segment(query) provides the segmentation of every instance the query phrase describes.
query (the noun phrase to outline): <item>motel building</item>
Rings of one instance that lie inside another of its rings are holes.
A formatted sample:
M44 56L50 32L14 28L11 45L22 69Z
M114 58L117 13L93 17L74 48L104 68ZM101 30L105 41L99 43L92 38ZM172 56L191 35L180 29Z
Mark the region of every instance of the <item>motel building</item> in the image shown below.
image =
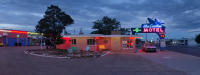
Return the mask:
M26 46L35 45L39 45L40 41L39 38L43 37L38 33L24 31L16 30L2 29L0 29L0 46Z
M62 38L66 41L65 42L64 44L57 45L57 48L62 49L71 49L75 47L79 50L86 50L89 46L90 50L96 51L105 50L119 51L128 50L136 50L136 46L138 47L138 44L136 45L136 39L138 39L143 38L136 35L134 34L137 33L154 33L158 35L160 39L159 44L160 49L165 50L166 46L165 41L165 28L167 28L163 25L164 23L158 21L157 19L148 18L146 19L150 22L141 25L141 28L131 28L131 31L133 35L120 35L120 32L114 31L113 31L110 33L114 35L96 35L92 34L88 35L67 35Z
M92 34L88 35L66 35L62 38L66 41L65 42L64 44L57 45L57 48L60 49L65 49L65 50L71 47L75 47L79 50L85 50L87 46L88 48L89 46L90 51L94 51L107 50L115 51L130 50L134 50L136 49L135 45L136 47L135 41L137 38L141 38L140 37L133 35L105 35L95 34Z

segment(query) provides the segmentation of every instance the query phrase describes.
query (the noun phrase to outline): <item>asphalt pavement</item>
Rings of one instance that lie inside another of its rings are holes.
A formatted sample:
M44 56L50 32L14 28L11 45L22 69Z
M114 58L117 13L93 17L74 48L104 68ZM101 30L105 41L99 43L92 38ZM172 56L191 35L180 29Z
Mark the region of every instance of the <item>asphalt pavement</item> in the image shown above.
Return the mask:
M171 51L165 50L167 51L162 51L154 53L140 53L136 54L139 55L156 63L160 63L161 64L177 70L186 72L191 75L200 75L200 57L195 56L191 55L178 52Z
M200 48L199 47L191 46L168 46L167 49L168 50L182 53L191 55L200 57Z
M132 53L132 54L128 53L130 54L122 53L124 54L116 53L109 54L99 58L91 58L71 59L66 59L52 58L42 57L24 54L24 51L28 49L36 49L41 47L34 47L30 46L28 47L4 47L0 48L0 75L189 75L186 72L177 70L162 64L154 62L153 61L136 54Z

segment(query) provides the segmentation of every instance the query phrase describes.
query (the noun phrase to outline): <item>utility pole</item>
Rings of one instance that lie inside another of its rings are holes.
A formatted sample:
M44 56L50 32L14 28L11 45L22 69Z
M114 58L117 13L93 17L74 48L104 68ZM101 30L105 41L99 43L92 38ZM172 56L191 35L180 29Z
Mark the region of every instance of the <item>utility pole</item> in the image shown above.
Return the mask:
M146 44L148 42L147 37L147 32L146 35ZM147 25L147 21L146 19L146 23Z
M148 42L147 37L147 32L146 35L146 44Z
M79 31L80 36L82 34L84 34L82 30L82 28L80 28L80 33Z

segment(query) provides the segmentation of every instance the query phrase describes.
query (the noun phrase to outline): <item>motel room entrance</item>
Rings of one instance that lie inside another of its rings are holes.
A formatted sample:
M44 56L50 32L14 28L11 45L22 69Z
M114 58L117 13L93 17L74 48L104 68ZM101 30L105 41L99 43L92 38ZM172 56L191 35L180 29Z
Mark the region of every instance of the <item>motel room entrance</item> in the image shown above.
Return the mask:
M134 51L135 49L135 37L111 37L111 47L112 51L126 51L124 50L130 51Z

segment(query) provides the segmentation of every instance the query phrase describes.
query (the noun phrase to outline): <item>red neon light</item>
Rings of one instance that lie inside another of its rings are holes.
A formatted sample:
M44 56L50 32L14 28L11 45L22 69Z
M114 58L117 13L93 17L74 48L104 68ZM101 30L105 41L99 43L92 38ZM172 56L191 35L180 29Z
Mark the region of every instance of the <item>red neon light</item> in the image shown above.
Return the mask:
M152 28L149 28L149 32L152 32L153 31Z
M144 32L148 32L148 28L144 28Z
M150 33L155 32L159 33L163 33L165 31L161 28L145 28L144 27L143 32L149 33L148 32Z
M16 33L27 34L29 32L25 31L21 31L15 30L11 30L11 33Z
M161 34L161 37L164 38L166 36L163 34Z
M68 37L62 37L63 40L65 40L65 43L68 44L70 43L70 38Z
M95 37L95 39L99 39L99 37Z
M161 33L164 32L160 27L160 31Z
M129 37L129 39L136 39L133 37Z
M159 32L159 28L156 28L156 32Z
M70 38L68 37L63 37L64 40L70 40Z
M135 37L138 38L142 38L140 37Z

